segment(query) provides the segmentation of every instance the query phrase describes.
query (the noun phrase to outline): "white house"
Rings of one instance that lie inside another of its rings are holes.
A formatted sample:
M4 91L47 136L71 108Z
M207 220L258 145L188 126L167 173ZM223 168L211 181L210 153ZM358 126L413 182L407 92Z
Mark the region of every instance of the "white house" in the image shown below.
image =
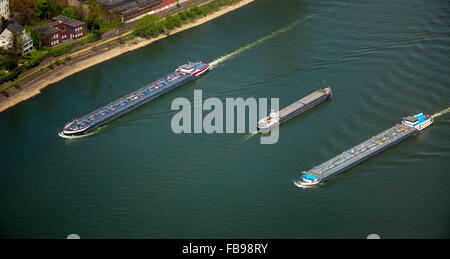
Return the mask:
M22 37L23 43L23 52L25 53L32 49L33 45L33 41L31 37L25 33L25 31L24 27L17 23L13 23L8 25L5 29L0 35L0 47L5 48L9 48L12 44L13 31L15 33L16 33Z
M10 40L12 37L12 32L6 29L0 34L0 47L4 48L8 46L10 44Z
M9 0L0 0L0 17L4 17L8 18L10 14L9 7Z

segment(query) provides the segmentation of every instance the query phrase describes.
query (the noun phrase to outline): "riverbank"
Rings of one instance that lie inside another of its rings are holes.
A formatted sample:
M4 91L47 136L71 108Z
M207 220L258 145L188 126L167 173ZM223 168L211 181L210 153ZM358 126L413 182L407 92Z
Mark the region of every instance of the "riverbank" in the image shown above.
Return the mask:
M123 44L101 50L94 48L71 60L55 68L42 71L31 77L21 85L19 89L13 89L9 96L0 96L0 112L12 107L19 103L37 95L46 87L81 71L116 57L120 55L140 48L167 37L167 34L162 34L157 37L149 39L137 38ZM217 11L170 31L170 35L201 25L248 4L256 0L243 0L235 4L221 8Z

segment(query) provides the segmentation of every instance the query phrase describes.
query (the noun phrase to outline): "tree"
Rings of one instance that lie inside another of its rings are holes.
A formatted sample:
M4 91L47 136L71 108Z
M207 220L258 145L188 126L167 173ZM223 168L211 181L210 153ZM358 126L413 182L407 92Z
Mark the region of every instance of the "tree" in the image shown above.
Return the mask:
M200 16L204 13L203 12L198 6L193 6L195 7L190 8L190 11L194 12L196 15L196 16Z
M62 13L63 11L67 6L67 1L65 0L51 0L51 4L53 8L51 10L51 14L52 16L56 16Z
M102 32L99 30L95 30L94 29L93 34L95 38L95 41L100 40L101 40L102 36Z
M0 48L0 57L2 68L10 71L17 67L18 65L18 58L15 57L9 49L4 48Z
M182 25L182 21L180 17L181 16L176 15L172 15L174 16L171 16L173 20L176 27L181 27Z
M35 13L36 16L42 19L48 19L54 16L61 14L63 10L67 5L66 0L37 0L37 9Z
M96 0L89 0L88 5L88 11L87 24L87 28L92 31L100 29L100 11L98 5L98 1Z
M84 20L84 10L82 4L82 3L80 0L77 8L75 11L75 18L80 21Z
M37 9L37 1L35 0L10 0L10 11L14 16L17 21L22 24L31 24L32 21Z
M24 43L21 35L15 32L13 32L12 35L11 45L10 49L15 56L16 54L17 59L22 55L23 51L23 45Z
M47 19L52 15L54 7L52 4L52 2L48 0L37 0L37 5L36 16L37 16L42 19Z
M33 45L36 49L40 50L41 49L43 44L42 39L42 34L39 28L35 28L37 29L33 29L31 33L31 37L33 40Z
M161 17L153 15L147 15L140 19L139 21L136 25L134 29L134 35L141 37L148 38L155 37L164 32L165 32L165 26L164 21L161 20Z
M20 56L22 55L23 49L23 41L21 35L18 34L14 32L12 34L11 41L11 45L6 48L0 48L0 55L2 58L6 58L7 62L5 65L6 69L12 70L18 66Z
M167 16L164 22L164 24L167 30L171 30L174 29L175 25L174 18L173 20L172 16Z
M75 9L72 7L68 7L62 10L62 15L65 16L72 18L75 18Z
M173 26L172 28L166 28L169 29L173 29L173 27L181 27L182 23L182 21L180 17L181 16L175 15L170 15L172 16L167 16L166 19L166 27L167 27L167 24L172 24Z

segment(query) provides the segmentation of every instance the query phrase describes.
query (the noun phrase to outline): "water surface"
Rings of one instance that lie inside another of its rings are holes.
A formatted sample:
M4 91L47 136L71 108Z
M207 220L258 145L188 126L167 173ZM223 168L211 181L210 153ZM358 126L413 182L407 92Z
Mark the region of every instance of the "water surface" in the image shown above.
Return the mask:
M363 238L374 232L385 238L450 238L450 193L448 188L450 159L450 114L439 116L431 128L354 168L322 187L304 190L295 187L292 182L301 173L399 122L403 116L419 112L434 113L449 107L450 4L447 0L343 1L260 0L203 25L174 35L81 72L47 88L38 96L0 114L0 236L7 238L63 238L72 233L88 238ZM243 134L173 134L170 128L171 117L177 112L170 109L171 101L179 96L193 100L193 89L203 89L203 98L279 97L281 108L321 87L323 79L329 81L335 93L332 100L285 124L280 129L280 139L276 145L259 145L259 138ZM207 75L112 122L95 135L77 140L62 139L56 135L64 124L171 72L180 64L199 59L217 64Z

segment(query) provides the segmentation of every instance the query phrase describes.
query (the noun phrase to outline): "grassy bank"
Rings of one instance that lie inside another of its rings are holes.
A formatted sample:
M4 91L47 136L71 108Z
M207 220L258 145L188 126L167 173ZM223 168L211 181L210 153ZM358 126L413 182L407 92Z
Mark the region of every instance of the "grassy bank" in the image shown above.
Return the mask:
M101 40L101 37L104 32L114 29L120 26L123 23L120 21L119 21L109 23L107 22L101 22L100 29L92 33L87 33L87 36L83 38L70 43L69 43L51 48L43 46L40 50L35 49L21 57L20 56L21 63L19 66L9 71L2 71L0 74L0 84L10 81L12 81L10 85L7 86L0 89L0 93L2 93L6 96L9 95L4 93L13 86L17 86L23 79L19 80L16 80L20 75L25 73L32 68L38 66L43 59L48 55L50 55L54 57L58 57L68 53L72 52L73 48L78 45L82 47L87 44L93 42ZM44 21L34 25L34 27L40 26L45 24L50 21ZM30 31L33 27L32 28L30 25L26 26L26 31ZM31 75L27 75L24 77L28 77Z
M149 38L154 38L164 33L169 35L171 31L182 26L187 23L192 22L209 14L218 10L222 7L240 2L242 0L215 0L207 4L200 6L195 6L185 11L182 11L172 15L169 15L164 18L160 16L152 15L148 15L143 17L136 25L133 32L133 35L148 39Z
M39 94L43 88L81 71L111 59L123 54L146 46L154 42L167 37L170 34L174 34L198 26L255 1L255 0L217 0L203 6L208 6L209 10L203 8L201 14L195 7L185 11L181 11L171 16L177 15L189 17L193 15L188 12L196 13L194 18L187 19L179 28L175 22L174 27L171 31L165 27L162 33L155 37L145 37L137 36L134 31L129 31L106 40L90 44L88 47L80 49L70 54L64 55L53 61L45 66L40 66L30 73L20 78L15 82L7 87L9 88L13 87L12 94L8 99L8 90L2 97L0 94L0 112L5 110L21 102ZM153 22L161 22L167 20L168 15L166 19L162 18L151 20ZM14 84L21 81L21 85ZM23 80L26 78L30 80Z

